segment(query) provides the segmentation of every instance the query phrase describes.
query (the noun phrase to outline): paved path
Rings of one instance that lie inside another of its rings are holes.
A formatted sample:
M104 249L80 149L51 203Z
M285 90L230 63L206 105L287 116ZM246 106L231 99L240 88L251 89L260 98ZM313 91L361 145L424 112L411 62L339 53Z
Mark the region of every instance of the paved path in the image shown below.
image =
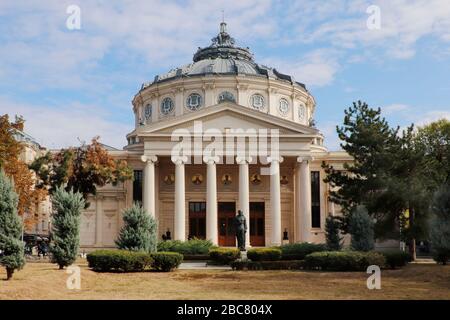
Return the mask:
M180 270L231 270L231 266L221 265L207 265L206 262L184 262L177 268Z
M418 258L414 261L410 263L417 264L436 264L436 262L431 258Z

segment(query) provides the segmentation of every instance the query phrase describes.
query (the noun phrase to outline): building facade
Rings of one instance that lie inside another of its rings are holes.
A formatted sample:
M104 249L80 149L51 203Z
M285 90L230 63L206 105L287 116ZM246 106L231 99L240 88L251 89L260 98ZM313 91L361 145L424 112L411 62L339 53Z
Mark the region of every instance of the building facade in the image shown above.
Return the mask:
M194 55L192 63L155 77L153 81L143 85L132 101L135 118L135 129L127 135L128 145L122 150L108 150L112 156L127 160L134 170L134 180L117 185L100 188L97 195L88 201L92 204L82 214L81 245L86 250L102 247L112 247L122 225L122 211L136 201L141 201L145 209L158 220L158 232L160 240L164 236L179 240L195 237L209 239L220 246L235 246L232 220L238 210L242 210L248 221L247 243L251 246L270 246L288 242L323 242L325 218L330 214L339 214L339 209L328 201L329 186L323 182L325 174L321 167L322 162L330 163L337 168L352 160L345 152L329 152L323 144L325 138L314 125L315 100L305 85L274 69L256 63L249 49L238 47L222 22L219 33L208 47L200 48Z
M24 216L22 216L22 222L26 219L33 222L32 223L28 223L24 232L26 234L32 234L40 236L48 236L51 228L51 216L52 208L50 198L48 195L44 201L40 202L37 208L32 212L25 212ZM18 158L29 166L32 163L34 159L44 155L48 150L43 147L31 136L24 132L19 130L14 130L14 139L22 143L23 145L23 149ZM34 171L32 176L35 176Z

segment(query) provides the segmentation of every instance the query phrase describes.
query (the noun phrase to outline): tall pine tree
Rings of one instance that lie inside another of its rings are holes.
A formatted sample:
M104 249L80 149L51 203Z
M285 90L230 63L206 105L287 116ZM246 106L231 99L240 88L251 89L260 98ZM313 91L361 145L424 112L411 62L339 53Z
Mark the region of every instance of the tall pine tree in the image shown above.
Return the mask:
M70 265L75 262L78 252L80 239L79 235L80 227L80 218L81 212L85 205L85 202L81 193L75 193L72 191L67 192L62 187L58 187L53 194L52 200L54 211L52 218L53 234L53 242L50 247L50 250L52 254L52 262L58 264L60 269Z
M3 253L0 257L0 264L6 268L7 274L7 280L11 279L15 270L20 269L25 265L24 250L24 246L21 240L22 228L22 223L17 213L18 197L14 190L13 184L6 176L2 169L0 172L0 249Z
M344 163L344 170L338 170L327 164L322 164L328 176L323 180L331 185L330 200L340 205L345 216L348 217L352 208L356 205L364 205L368 211L376 220L375 230L377 236L383 236L395 230L398 225L397 216L392 214L390 208L391 204L391 197L386 188L386 180L395 161L395 153L399 147L398 129L392 129L381 115L381 109L372 109L365 103L359 101L345 111L344 124L336 129L341 142L341 146L354 160L350 163Z
M157 224L156 219L151 216L138 204L134 204L131 208L125 210L123 215L124 227L122 228L116 241L117 246L121 249L135 251L155 252L157 247Z

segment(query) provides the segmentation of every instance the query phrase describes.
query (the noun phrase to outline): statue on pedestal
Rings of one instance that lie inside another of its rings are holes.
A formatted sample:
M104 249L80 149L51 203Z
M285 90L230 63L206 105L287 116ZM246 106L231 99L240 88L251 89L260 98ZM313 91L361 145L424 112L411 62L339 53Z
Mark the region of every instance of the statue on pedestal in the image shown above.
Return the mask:
M238 214L237 215L234 219L234 224L238 247L241 251L245 251L246 243L245 244L246 238L247 226L246 219L242 211L243 210L238 210Z

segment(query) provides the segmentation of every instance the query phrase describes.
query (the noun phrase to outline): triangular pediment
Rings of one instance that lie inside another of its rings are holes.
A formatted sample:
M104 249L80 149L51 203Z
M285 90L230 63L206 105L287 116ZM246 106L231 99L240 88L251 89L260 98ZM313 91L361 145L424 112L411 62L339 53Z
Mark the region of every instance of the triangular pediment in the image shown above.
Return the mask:
M253 129L257 130L262 129L278 129L281 135L311 134L313 135L319 133L316 129L287 120L262 112L245 107L232 103L224 103L217 105L208 107L198 111L159 121L160 122L139 129L139 136L156 135L160 134L162 135L171 134L174 130L181 129L187 129L192 132L196 123L197 127L201 121L202 130L217 129L225 133L226 129L242 129L244 130Z

